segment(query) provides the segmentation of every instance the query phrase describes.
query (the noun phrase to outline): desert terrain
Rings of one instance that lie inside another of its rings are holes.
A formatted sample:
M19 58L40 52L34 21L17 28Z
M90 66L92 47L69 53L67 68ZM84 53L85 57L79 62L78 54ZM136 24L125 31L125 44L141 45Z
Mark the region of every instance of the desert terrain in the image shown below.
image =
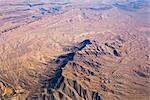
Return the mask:
M149 15L150 13L149 0L0 0L0 100L150 100L150 22Z

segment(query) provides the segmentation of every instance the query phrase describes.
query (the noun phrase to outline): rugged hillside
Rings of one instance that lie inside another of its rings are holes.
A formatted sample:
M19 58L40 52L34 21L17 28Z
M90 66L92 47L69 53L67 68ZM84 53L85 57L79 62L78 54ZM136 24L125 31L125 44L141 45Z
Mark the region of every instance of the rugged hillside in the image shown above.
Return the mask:
M42 65L46 70L43 72L37 70L26 74L31 77L32 81L30 79L24 80L24 84L23 89L28 91L27 97L26 95L27 100L60 100L58 99L65 100L105 100L114 99L112 100L120 99L124 100L128 99L137 100L137 99L142 100L148 100L149 92L148 87L149 89L149 79L150 75L149 74L150 70L149 63L149 54L148 56L149 49L147 46L147 39L136 34L137 35L131 34L125 35L121 35L115 36L112 40L106 41L103 43L98 42L98 40L86 39L78 43L71 47L67 47L66 51L67 52L53 59ZM18 98L17 93L18 92L14 92L14 98ZM37 78L37 82L33 82L33 78ZM21 80L19 84L22 84Z
M87 39L81 42L69 49L68 53L61 55L55 59L52 63L56 64L56 68L52 74L50 73L49 77L45 78L41 78L39 81L39 85L37 86L36 91L30 92L27 98L30 100L37 99L44 100L48 99L53 100L57 100L61 99L66 100L99 100L103 99L106 100L113 99L113 100L117 99L121 99L123 100L127 99L138 100L136 99L143 100L148 100L149 92L148 87L149 89L149 80L150 74L149 76L150 69L148 61L149 61L148 54L147 56L148 51L144 51L145 54L139 53L138 58L131 55L139 52L138 48L133 47L130 42L121 36L117 36L111 41L106 42L101 44L96 41ZM133 35L129 38L136 38L134 40L140 43L145 41L145 40ZM143 45L140 49L146 50L147 47ZM136 49L133 53L132 51L127 49ZM126 49L124 45L129 45ZM137 45L134 42L133 45ZM140 61L141 63L136 63Z
M86 39L72 46L66 48L66 53L59 56L54 59L52 59L41 65L42 66L33 70L26 70L26 74L20 76L19 80L20 88L13 88L14 86L6 83L12 82L14 85L13 81L6 82L5 79L1 82L1 88L2 98L11 98L15 100L22 98L29 100L89 100L108 100L112 99L115 100L119 99L126 100L132 99L133 100L148 100L149 95L149 91L148 89L150 84L149 81L150 74L149 59L149 49L147 44L148 42L146 38L141 36L132 34L125 35L121 35L115 36L112 40L106 41L103 43L98 42L98 40Z

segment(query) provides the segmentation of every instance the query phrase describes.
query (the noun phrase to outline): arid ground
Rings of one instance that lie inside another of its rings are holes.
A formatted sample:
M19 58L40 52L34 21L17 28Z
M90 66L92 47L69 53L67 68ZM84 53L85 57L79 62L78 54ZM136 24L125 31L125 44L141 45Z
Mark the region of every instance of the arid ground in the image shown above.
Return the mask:
M150 100L150 16L150 4L149 0L0 0L0 100Z

